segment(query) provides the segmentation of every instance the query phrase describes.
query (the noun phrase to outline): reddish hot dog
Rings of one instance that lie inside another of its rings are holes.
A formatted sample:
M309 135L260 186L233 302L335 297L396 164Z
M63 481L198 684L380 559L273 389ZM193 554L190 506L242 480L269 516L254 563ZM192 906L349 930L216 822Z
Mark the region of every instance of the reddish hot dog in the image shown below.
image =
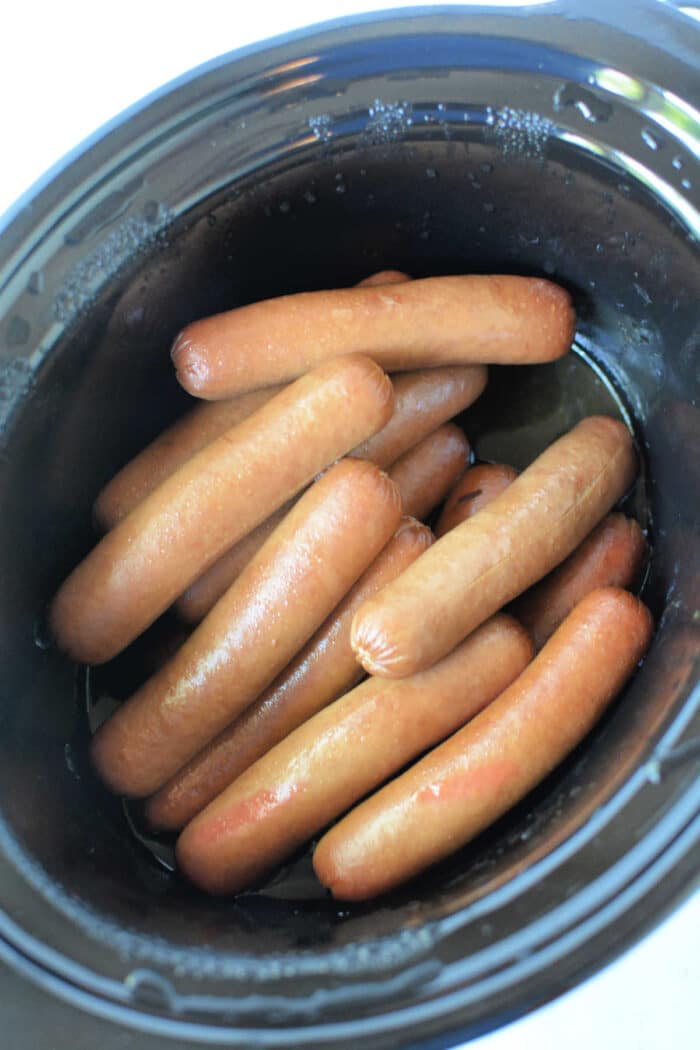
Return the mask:
M297 653L386 544L397 527L401 512L398 490L388 477L372 464L346 459L335 465L303 496L228 592L167 665L144 684L93 737L92 760L104 780L115 792L135 797L152 794L248 706Z
M475 366L459 368L439 368L403 374L393 378L394 406L391 418L381 430L350 452L352 457L370 460L384 469L447 420L471 404L483 391L487 378L487 369ZM198 622L224 593L271 531L270 523L265 522L228 551L192 584L176 602L177 611L187 622ZM283 516L277 512L276 522Z
M359 681L364 673L354 658L350 645L350 628L354 612L364 600L396 576L429 546L433 539L431 531L412 518L404 518L395 535L314 636L269 688L208 746L172 778L145 806L145 818L155 828L172 830L180 829L257 759L299 725Z
M214 403L200 403L163 432L139 454L122 468L101 491L94 505L94 517L97 524L105 531L113 527L162 482L194 455L232 427L247 418L284 388L280 385L250 392L237 398Z
M59 646L79 662L100 663L110 659L138 635L226 550L309 483L325 467L385 424L392 412L393 394L391 383L378 366L366 357L353 356L329 362L282 391L248 418L201 451L170 476L101 541L61 586L51 608L51 628Z
M200 403L157 437L153 442L131 461L104 487L95 504L94 515L96 523L105 530L111 528L188 459L233 426L245 419L282 389L283 384L255 391L218 403ZM384 270L366 278L357 285L369 287L407 282L411 278L404 273L394 270Z
M429 666L452 649L482 621L541 578L567 557L629 488L636 473L636 457L629 432L622 423L606 417L588 417L552 445L483 510L442 537L427 553L359 610L353 622L352 643L359 660L370 673L399 678Z
M470 446L462 430L454 424L448 422L429 435L398 459L388 470L389 475L399 488L405 513L423 520L443 499L468 464Z
M439 538L464 521L473 516L507 488L510 483L518 476L518 472L510 466L494 464L480 464L469 469L449 494L436 526L435 535Z
M648 647L653 625L647 608L625 591L609 588L591 592L567 618L533 662L506 691L459 732L350 813L324 836L314 853L314 866L319 879L338 899L362 900L383 893L458 849L519 801L570 752L592 727L610 700L617 694Z
M295 294L249 305L189 324L178 336L171 352L179 380L188 392L207 399L219 399L293 378L324 360L353 351L365 352L388 370L398 371L449 364L532 363L552 360L566 353L572 342L575 320L569 293L552 283L538 278L470 275L421 279L391 286L365 287Z
M508 616L498 616L485 625L439 665L411 679L394 682L373 679L362 684L303 724L253 765L186 827L177 844L178 862L185 874L210 893L231 893L246 886L266 872L346 808L428 746L444 737L485 705L520 672L532 656L532 644L524 629Z
M647 552L647 544L638 523L617 513L607 516L569 557L550 574L514 602L511 611L529 630L537 649L541 648L569 613L590 591L603 586L629 587L638 575Z

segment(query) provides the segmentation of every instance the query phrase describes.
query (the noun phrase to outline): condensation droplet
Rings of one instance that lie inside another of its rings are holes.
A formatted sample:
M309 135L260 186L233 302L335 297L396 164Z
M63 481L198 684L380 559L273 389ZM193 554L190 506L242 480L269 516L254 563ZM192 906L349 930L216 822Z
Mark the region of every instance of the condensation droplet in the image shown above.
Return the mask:
M484 202L483 206L483 210L487 213L492 214L495 210L495 204L492 202Z
M690 180L687 178L683 178L681 181L681 185L683 189L688 190L692 189L692 184Z
M311 205L317 203L317 195L310 189L305 191L303 195L304 199L307 203Z
M619 183L617 186L618 191L622 194L626 196L631 196L631 188L628 184L624 183Z
M675 155L672 160L672 165L674 169L679 170L683 169L684 163L683 158L679 155Z
M560 111L567 107L573 107L590 123L608 122L613 111L613 106L594 93L573 82L569 82L559 87L553 96L553 104L556 111Z
M407 101L385 102L378 98L368 107L368 119L363 134L364 138L375 144L384 144L398 140L403 137L411 123L411 106Z
M542 156L548 139L555 127L549 119L534 112L507 107L497 110L494 118L493 111L487 110L487 123L493 126L496 139L505 155L518 155L523 157L538 158Z
M599 243L596 244L595 249L596 253L600 255L604 254L605 249L603 244L599 242Z
M28 341L31 329L28 321L24 318L18 315L14 315L9 321L6 328L5 337L6 344L11 347L15 347L23 345Z
M645 127L641 133L641 137L647 147L653 151L656 151L664 145L664 140L657 132Z
M340 194L344 194L347 189L346 183L338 183L335 188L336 193Z
M326 114L319 114L308 119L308 126L318 141L327 142L332 138L333 133L331 119L330 115Z
M288 200L284 200L279 203L279 211L284 214L291 212L291 205Z
M53 644L48 623L48 608L35 620L33 627L33 640L36 647L42 650L47 650L51 649Z
M493 165L488 162L484 162L479 165L480 171L484 174L488 174L493 172Z
M438 174L437 170L433 167L429 167L425 169L426 178L433 180L438 178Z
M45 288L45 274L41 271L35 271L30 274L27 286L27 290L30 294L37 295L41 294Z

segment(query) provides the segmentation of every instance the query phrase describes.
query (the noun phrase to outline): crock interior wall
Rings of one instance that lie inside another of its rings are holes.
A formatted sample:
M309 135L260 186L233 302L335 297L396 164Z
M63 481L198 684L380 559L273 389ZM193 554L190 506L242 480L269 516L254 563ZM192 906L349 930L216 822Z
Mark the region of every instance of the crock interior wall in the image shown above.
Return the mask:
M490 891L569 834L645 758L665 721L689 687L697 591L697 453L682 435L698 433L687 398L696 392L698 272L691 245L675 220L646 190L572 147L550 140L545 158L512 157L507 164L491 142L417 139L389 146L313 148L203 204L167 233L167 238L114 279L57 346L13 422L0 477L0 548L3 560L0 605L3 675L0 715L0 800L3 815L19 842L56 883L96 912L131 928L186 944L266 953L277 948L318 947L391 932L451 910ZM91 504L102 483L188 403L174 380L167 350L174 335L187 320L238 304L299 289L348 284L381 267L403 268L414 275L493 270L548 274L571 289L576 297L582 340L614 379L631 409L651 480L654 556L646 592L661 628L645 667L592 736L549 781L498 826L442 866L380 904L339 909L329 900L287 902L248 896L232 902L212 902L160 871L127 832L120 807L96 782L85 759L85 727L77 699L76 672L56 651L35 646L34 629L56 585L92 544Z

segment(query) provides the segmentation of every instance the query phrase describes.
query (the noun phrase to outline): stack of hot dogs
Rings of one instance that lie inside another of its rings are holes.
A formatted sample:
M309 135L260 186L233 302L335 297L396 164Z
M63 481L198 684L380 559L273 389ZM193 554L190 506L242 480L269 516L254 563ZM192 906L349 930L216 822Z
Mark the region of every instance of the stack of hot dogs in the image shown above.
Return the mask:
M630 593L646 557L646 541L637 523L611 511L635 481L637 462L630 434L621 422L605 417L586 417L519 474L506 465L469 466L470 445L451 420L476 400L487 383L487 364L549 362L569 351L576 322L568 293L547 280L511 276L460 276L412 280L386 270L349 289L289 295L191 323L178 337L171 353L182 386L203 401L124 468L98 496L94 514L106 534L58 590L51 607L51 627L58 644L75 660L96 665L112 659L172 605L194 628L179 649L100 727L91 744L94 767L112 791L143 802L145 818L154 829L176 831L179 868L199 887L216 895L248 889L325 828L313 854L317 877L338 899L365 899L387 891L465 844L526 794L577 745L629 677L649 645L653 624L647 608ZM423 522L444 503L433 533Z

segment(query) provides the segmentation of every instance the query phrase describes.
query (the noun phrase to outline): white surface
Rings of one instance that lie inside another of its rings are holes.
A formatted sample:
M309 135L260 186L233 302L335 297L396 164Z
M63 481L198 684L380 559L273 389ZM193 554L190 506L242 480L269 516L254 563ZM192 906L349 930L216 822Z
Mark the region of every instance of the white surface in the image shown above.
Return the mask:
M224 52L288 30L358 11L381 10L392 5L374 0L300 0L278 7L268 0L221 2L200 0L194 5L126 0L111 6L81 2L18 4L9 0L2 18L3 57L0 67L2 158L0 166L0 214L66 152L123 109L177 75ZM698 941L700 934L700 893L633 950L585 984L519 1022L470 1044L470 1050L544 1050L560 1046L570 1050L608 1050L684 1050L695 1045L700 1023Z

